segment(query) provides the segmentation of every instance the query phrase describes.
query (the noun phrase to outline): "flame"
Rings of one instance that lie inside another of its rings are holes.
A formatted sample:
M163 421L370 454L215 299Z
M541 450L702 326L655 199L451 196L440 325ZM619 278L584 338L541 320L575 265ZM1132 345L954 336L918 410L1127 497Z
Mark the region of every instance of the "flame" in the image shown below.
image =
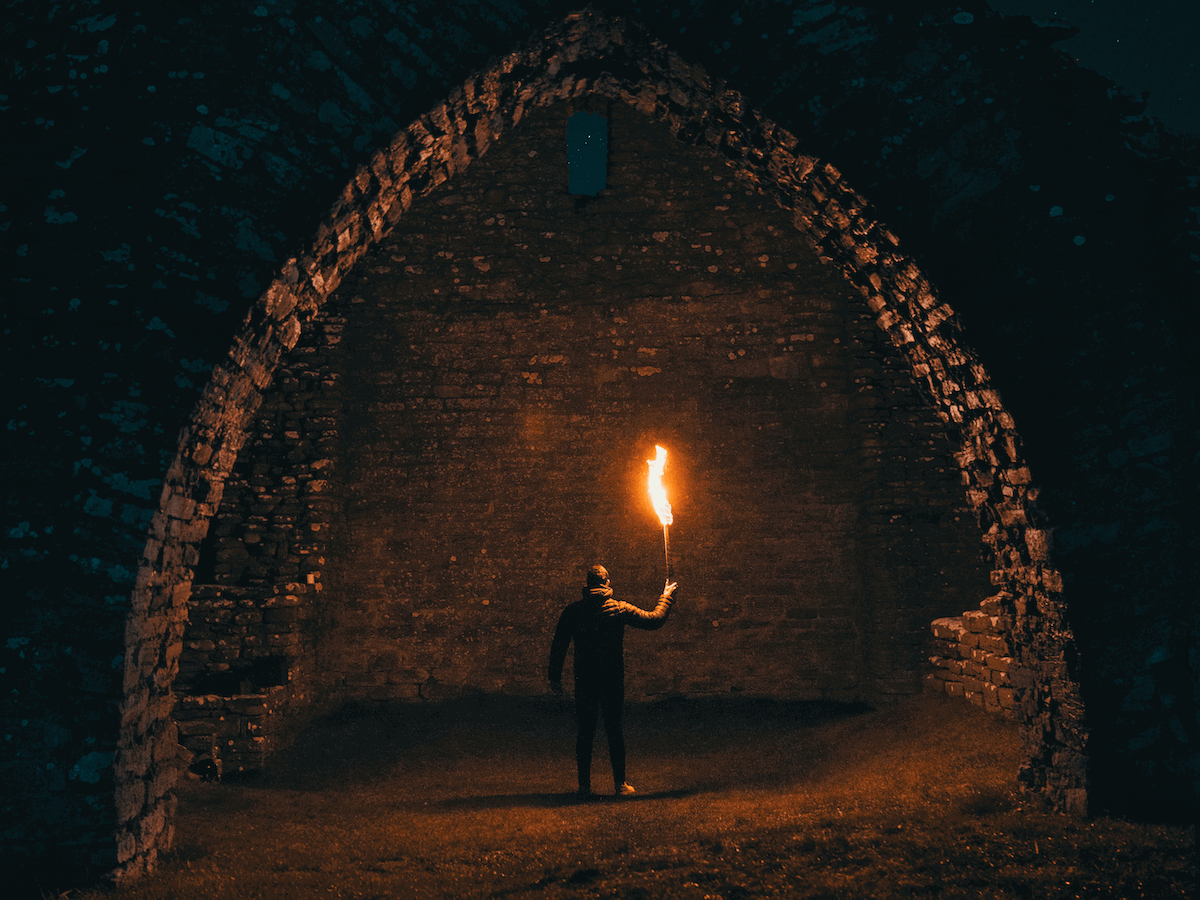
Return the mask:
M656 445L656 459L648 460L649 470L648 483L651 500L655 510L663 526L671 525L673 521L672 510L662 483L662 475L666 460L667 452L663 447Z

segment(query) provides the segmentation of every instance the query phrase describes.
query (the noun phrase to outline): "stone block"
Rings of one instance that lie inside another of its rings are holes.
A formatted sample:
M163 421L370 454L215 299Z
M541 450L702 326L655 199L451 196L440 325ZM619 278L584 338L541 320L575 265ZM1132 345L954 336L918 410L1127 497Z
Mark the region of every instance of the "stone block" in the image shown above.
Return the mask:
M231 713L238 715L256 717L268 715L268 709L265 695L243 695L229 698L227 702L227 706Z
M134 877L144 871L143 867L132 864L139 852L139 847L136 832L129 827L120 827L116 833L116 843L117 859L122 865L120 872L123 879Z
M983 633L991 630L991 618L984 612L977 610L964 612L962 618L963 624L968 631L972 633Z
M146 799L146 785L143 778L126 776L117 779L114 796L118 822L124 823L134 820L141 811Z
M931 624L933 634L938 638L957 641L965 629L962 617L948 617L934 620Z
M262 622L271 629L292 631L299 623L301 616L301 610L297 605L290 606L270 607L260 614Z
M169 518L185 521L190 521L195 508L195 501L183 494L173 490L167 503L164 511Z
M182 738L182 746L193 754L197 756L210 753L213 747L215 735L208 733L203 734L193 735Z
M176 717L191 715L195 716L217 714L223 706L223 699L213 694L204 694L200 695L186 695L179 698L176 709Z
M168 807L160 800L152 806L138 821L137 827L139 844L143 847L153 846L155 838L165 829L168 812Z
M953 641L934 639L931 643L931 647L938 656L945 658L960 658L961 654L961 646L957 641Z
M220 720L204 718L205 719L185 720L177 722L180 735L186 739L208 736L217 733L217 726ZM191 747L189 742L184 745Z
M154 767L152 777L147 787L148 802L157 802L167 797L177 784L180 770L177 751L178 746L172 739L173 751L172 759Z

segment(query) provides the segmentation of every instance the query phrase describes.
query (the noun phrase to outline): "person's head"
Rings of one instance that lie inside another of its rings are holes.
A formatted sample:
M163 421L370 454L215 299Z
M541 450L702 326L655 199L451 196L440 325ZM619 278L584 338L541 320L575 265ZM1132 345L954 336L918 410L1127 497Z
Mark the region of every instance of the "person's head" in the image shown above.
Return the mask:
M609 581L609 575L607 569L601 565L594 565L587 571L587 587L591 588L608 586Z

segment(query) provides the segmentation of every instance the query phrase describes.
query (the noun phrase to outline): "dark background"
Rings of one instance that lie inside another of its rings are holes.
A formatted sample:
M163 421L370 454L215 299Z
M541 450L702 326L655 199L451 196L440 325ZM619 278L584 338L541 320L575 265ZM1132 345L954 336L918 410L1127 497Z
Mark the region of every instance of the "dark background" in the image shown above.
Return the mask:
M10 3L4 13L0 217L4 338L5 590L0 675L4 680L5 852L18 857L51 853L101 866L110 829L112 748L118 723L127 600L179 430L246 311L289 256L298 255L357 164L491 57L508 51L565 10L560 4L272 2L198 5L185 16L159 5L27 2ZM1063 571L1093 735L1096 798L1153 816L1196 780L1194 533L1196 435L1189 346L1200 262L1197 139L1146 115L1144 101L1055 48L1070 30L997 13L982 2L891 11L891 4L715 3L692 0L675 6L613 2L600 7L637 18L686 59L727 81L868 197L962 319L964 342L976 349L1017 421L1054 533L1054 564Z
M1059 19L1078 29L1078 34L1055 45L1083 67L1095 71L1132 92L1148 92L1146 114L1159 119L1170 129L1200 135L1200 70L1196 63L1196 34L1200 32L1200 8L1186 0L1152 3L1125 3L1114 0L998 0L990 5L1002 14L1046 20Z

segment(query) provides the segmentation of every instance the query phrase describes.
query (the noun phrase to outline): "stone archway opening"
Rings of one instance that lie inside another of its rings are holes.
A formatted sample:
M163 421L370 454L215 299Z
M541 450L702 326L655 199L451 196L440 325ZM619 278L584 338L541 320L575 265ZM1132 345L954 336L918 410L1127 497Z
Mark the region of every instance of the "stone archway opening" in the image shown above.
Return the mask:
M664 576L659 534L644 491L644 463L657 441L668 445L675 501L674 558L684 600L665 648L630 656L631 696L752 696L870 702L920 690L927 623L950 604L979 600L990 585L944 428L853 290L789 235L789 219L754 190L746 190L715 152L679 144L666 128L619 102L606 110L613 140L609 189L585 206L567 192L564 136L572 105L560 102L533 112L486 157L414 206L326 302L311 334L283 361L230 481L210 538L213 583L194 585L181 667L179 724L191 749L203 754L215 739L228 768L254 767L278 740L273 725L311 702L444 699L472 692L526 695L543 692L548 633L590 559L606 563L627 598L655 597Z
M963 570L943 582L948 592L976 577L960 539L979 513L1015 651L1014 709L1028 738L1023 783L1080 810L1087 780L1078 728L1050 728L1080 718L1053 572L1015 430L980 364L956 342L953 314L836 170L797 153L797 140L630 26L581 13L476 78L410 127L351 182L319 233L311 257L291 262L251 313L226 365L217 369L169 475L129 618L126 713L117 765L120 858L126 874L145 869L171 840L170 779L153 777L176 752L171 690L177 668L243 686L246 753L268 753L271 736L248 727L318 698L436 696L439 690L525 690L538 679L510 662L544 653L538 628L557 596L521 606L495 584L568 584L598 550L629 572L656 571L659 547L636 537L638 501L633 474L654 440L677 442L682 505L696 530L677 529L675 546L702 583L738 586L697 595L698 616L679 648L725 640L730 624L780 650L747 673L744 646L730 639L707 681L646 682L659 691L755 691L755 677L796 687L796 696L869 697L920 689L919 655L929 620L947 610L923 568L896 565L936 534ZM494 186L475 191L479 230L493 254L465 252L450 233L410 240L429 260L417 263L388 243L401 240L418 196L445 222L467 165L535 110L559 117L564 104L591 94L610 98L616 113L664 123L676 140L723 154L739 181L701 214L709 233L671 220L669 191L655 208L613 211L615 218L666 217L649 235L578 228L575 257L546 250L561 224L605 212L602 201L560 213L536 178L544 202L490 216ZM823 271L820 277L784 249L797 240L732 210L762 189L782 209ZM671 285L703 255L713 262L689 273L692 287L606 293L622 260L653 260ZM213 565L213 584L193 592L189 570L218 507ZM189 601L193 628L206 616L241 639L185 637ZM509 633L488 652L471 647L502 613ZM913 396L914 381L929 391L909 408L874 401ZM858 294L854 315L827 308L825 291L847 302ZM754 505L754 528L728 524L732 515ZM725 571L711 559L733 547L739 560ZM484 444L496 451L481 463L469 449ZM827 578L815 589L809 579L819 563ZM793 651L811 634L808 659Z

